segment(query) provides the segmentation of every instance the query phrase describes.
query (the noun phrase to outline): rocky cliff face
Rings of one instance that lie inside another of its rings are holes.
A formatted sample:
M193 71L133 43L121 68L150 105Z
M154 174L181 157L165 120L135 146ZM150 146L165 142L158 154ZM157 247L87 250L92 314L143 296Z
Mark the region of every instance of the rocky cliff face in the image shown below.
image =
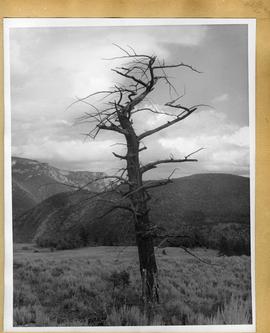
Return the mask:
M105 173L100 172L78 171L71 171L58 169L46 163L42 163L36 160L26 159L27 158L12 157L12 181L13 203L13 213L18 214L32 207L39 202L55 194L62 192L79 189L81 187L92 192L99 192L103 190L107 183L104 179L96 180L105 176ZM24 207L26 202L27 197L27 202L26 207Z

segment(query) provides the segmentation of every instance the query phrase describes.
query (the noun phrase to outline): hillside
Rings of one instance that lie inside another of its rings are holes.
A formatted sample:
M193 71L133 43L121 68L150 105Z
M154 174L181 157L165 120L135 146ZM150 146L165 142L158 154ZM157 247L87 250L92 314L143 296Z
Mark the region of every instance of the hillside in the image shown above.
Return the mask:
M100 218L106 210L110 208L110 204L103 201L103 199L113 199L112 195L98 196L94 193L85 190L80 191L60 193L50 197L40 203L22 215L14 219L13 224L13 233L15 242L37 242L42 246L65 247L66 243L72 248L92 242L98 243L115 242L121 241L123 234L119 233L123 227L126 229L129 217L126 212L118 211L106 216ZM132 227L132 223L128 224Z
M101 180L96 182L90 183L94 179L104 176L106 174L99 172L75 171L70 171L62 170L41 162L34 160L16 157L12 157L12 182L13 204L13 215L18 216L29 209L33 207L38 203L55 194L73 190L78 187L83 186L88 190L98 192L104 189L105 181Z
M167 224L171 221L173 226L180 216L181 219L191 223L210 223L225 222L248 223L249 219L250 200L249 197L249 178L227 174L198 174L190 176L174 179L172 183L158 189L152 190L153 200L149 202L152 208L152 214L154 219L158 219L160 224Z
M18 216L33 207L38 203L38 199L30 192L29 192L23 187L24 186L15 180L17 179L13 179L12 184L12 200L13 214L14 216Z
M152 201L150 201L152 221L170 231L194 232L194 228L199 227L199 236L214 232L213 238L219 237L221 232L229 234L232 228L237 235L244 230L248 230L249 222L249 179L242 177L224 174L201 174L175 179L172 183L162 187L151 190ZM102 218L103 213L109 209L110 205L106 200L116 199L110 194L99 196L88 191L75 191L77 192L61 193L47 199L14 220L14 242L28 242L35 241L42 246L53 246L62 248L69 247L77 247L89 244L109 245L128 244L134 243L133 227L130 214L125 211L118 210ZM229 228L224 225L234 225ZM237 227L243 225L247 227ZM221 227L217 228L220 223Z

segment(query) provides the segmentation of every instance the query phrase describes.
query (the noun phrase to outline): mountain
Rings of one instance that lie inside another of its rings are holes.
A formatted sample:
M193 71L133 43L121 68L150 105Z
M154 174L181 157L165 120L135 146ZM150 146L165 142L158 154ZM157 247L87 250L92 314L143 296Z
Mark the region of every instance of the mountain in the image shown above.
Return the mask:
M25 189L22 184L21 184L14 179L12 183L12 199L13 215L16 216L20 215L24 212L35 206L38 202L37 198L30 192Z
M185 233L195 230L202 239L212 232L213 239L220 238L225 229L227 234L231 234L235 237L244 230L247 234L249 227L249 178L225 174L201 174L175 179L168 185L152 189L150 193L152 198L150 202L151 211L150 216L153 222L167 230ZM30 242L35 241L41 246L51 246L61 248L68 248L77 247L89 244L109 245L128 244L134 243L134 230L131 216L129 212L115 209L111 214L103 216L111 207L109 202L118 199L116 194L107 193L100 195L85 190L81 191L61 193L46 199L14 220L14 242Z
M100 192L104 187L106 183L105 180L100 180L95 182L91 182L95 179L105 176L105 173L99 172L77 171L69 171L56 168L46 163L42 163L38 161L24 158L12 157L12 175L13 213L16 217L36 205L36 204L53 195L62 192L71 191L79 187L83 186L88 190L96 192Z
M103 243L112 239L116 242L120 241L122 235L121 230L126 229L128 224L133 227L131 223L129 223L130 217L125 211L116 211L111 214L106 216L102 216L111 206L108 201L116 199L115 195L106 193L102 195L84 190L80 191L59 193L48 198L37 205L25 213L13 220L13 236L15 242L37 242L40 246L65 247L78 247L82 245L86 245L88 242ZM119 233L120 237L116 237Z
M204 221L204 223L219 222L230 222L245 223L249 220L250 200L249 196L250 190L249 178L229 174L215 173L210 174L196 174L191 176L174 179L172 183L153 191L153 200L149 202L152 208L153 218L159 220L161 224L168 224L171 220L173 225L179 217L184 220L195 223Z
M64 192L56 194L46 199L37 205L33 208L29 210L24 214L14 219L13 224L13 234L15 242L17 241L26 242L32 242L38 230L45 232L54 233L51 229L50 224L52 222L59 226L64 224L66 215L70 213L68 208L74 205L73 212L74 214L76 211L76 206L80 204L80 201L85 201L88 191L77 192L74 196L74 192ZM54 223L54 219L59 220ZM84 214L84 212L82 211L79 213Z

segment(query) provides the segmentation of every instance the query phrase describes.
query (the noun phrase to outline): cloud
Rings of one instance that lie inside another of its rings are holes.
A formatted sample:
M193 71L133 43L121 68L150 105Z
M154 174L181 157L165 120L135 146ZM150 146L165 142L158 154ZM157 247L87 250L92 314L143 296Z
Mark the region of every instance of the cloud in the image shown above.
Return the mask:
M192 157L199 159L196 166L189 164L182 165L174 164L163 166L146 174L146 178L160 177L169 173L176 167L181 169L181 175L197 172L225 172L247 175L249 168L249 126L241 127L231 123L224 114L213 110L203 110L196 113L177 124L144 139L143 143L149 148L141 154L141 160L143 164L158 159L168 158L171 154L176 158L182 158L202 147L206 148ZM24 128L17 129L22 132L28 130L28 140L22 140L14 145L13 154L46 161L60 167L66 166L73 169L101 170L111 173L122 165L112 154L112 150L120 154L125 154L125 148L121 146L114 146L114 144L123 142L123 138L119 135L106 131L95 141L88 141L84 142L78 134L77 129L70 126L70 122L60 119L50 124L49 120L44 124L46 128L42 130L38 128L31 128L31 123L24 123ZM137 133L141 133L148 129L156 127L172 119L167 116L146 112L138 113L134 122ZM157 109L162 106L155 105Z
M170 138L173 140L180 135L182 137L193 138L204 134L207 136L214 135L218 137L226 133L231 133L235 131L240 127L235 124L230 122L225 113L219 112L215 110L209 109L205 109L201 108L201 110L198 110L188 117L175 125L168 128L158 134L163 137ZM140 130L144 129L154 128L173 119L169 116L165 115L154 114L149 112L147 113L138 113L137 120L140 125ZM158 105L151 105L154 109L177 115L179 111L171 108Z
M138 54L156 54L162 59L167 59L170 55L168 48L164 43L172 43L187 46L199 45L205 38L208 28L204 26L162 26L142 27L120 27L102 28L97 32L97 28L84 28L71 30L67 28L62 30L58 29L14 29L11 35L11 62L12 72L14 76L13 85L29 84L33 86L33 79L36 87L34 91L45 91L42 86L38 89L39 84L45 85L49 88L55 82L61 82L56 72L61 70L63 75L67 75L66 79L71 85L71 96L78 95L82 97L90 92L105 89L114 83L114 75L109 69L120 62L103 60L118 56L124 53L112 44L117 44L131 51L127 45L133 46ZM60 87L53 92L62 92Z
M197 26L193 25L195 26L181 26L181 28L177 27L171 27L170 31L164 29L162 33L159 34L159 41L165 43L172 43L184 46L192 47L195 46L202 44L207 35L208 27L206 26ZM168 33L170 36L170 38L168 38Z
M175 168L180 168L182 174L189 174L195 172L224 172L248 175L249 169L249 149L250 143L249 132L250 130L248 126L240 126L233 123L227 118L226 114L215 110L205 110L207 109L196 112L186 119L151 136L144 139L144 143L148 148L145 153L141 157L144 163L150 160L168 158L171 154L176 158L182 158L202 147L205 149L192 156L198 159L198 164L172 164L158 168L162 171L164 175ZM139 125L137 129L140 133L147 129L156 127L172 119L165 115L158 115L151 113L145 113L138 116ZM158 176L158 170L152 170L153 175ZM163 108L159 105L154 105L156 109L160 110Z
M244 175L248 175L249 171L250 156L249 145L249 127L242 127L232 130L227 124L219 125L219 134L216 133L215 129L208 128L209 132L205 131L191 137L184 136L172 138L160 138L159 142L163 149L171 152L175 156L186 156L200 148L206 148L193 156L193 157L198 159L201 169L207 172L225 172L236 173Z
M54 161L52 165L63 167L67 165L72 168L77 168L85 170L91 170L96 171L98 170L110 172L114 167L116 168L118 164L116 163L112 168L111 163L114 159L112 155L112 149L111 147L115 142L111 140L97 141L88 141L86 142L81 140L55 141L51 140L48 138L43 138L37 142L19 146L13 148L12 154L15 156L21 156L32 159L37 159L43 161Z
M94 92L108 88L120 79L110 70L124 60L103 60L124 54L111 43L126 47L135 45L137 53L156 54L169 63L174 63L179 56L194 59L200 49L200 62L203 57L205 63L209 63L207 52L213 53L213 49L197 47L208 41L208 26L168 26L138 27L127 27L59 29L18 29L11 34L11 75L12 135L13 153L22 156L39 159L63 168L111 171L119 168L119 161L113 157L112 151L123 152L121 146L115 147L110 146L121 139L110 132L103 132L97 141L84 142L81 134L89 131L92 125L88 123L80 126L73 126L75 118L89 111L89 106L79 104L66 111L66 107L74 100L75 96L82 97ZM180 100L185 105L192 105L196 96L197 103L220 103L219 110L200 109L183 121L150 137L145 138L144 144L149 148L141 153L142 163L160 158L166 158L171 154L182 157L201 147L207 148L197 154L198 164L178 165L182 174L196 172L223 171L244 174L248 174L249 150L249 127L232 120L232 115L238 114L238 107L231 93L219 93L229 90L216 73L215 69L223 69L222 64L218 63L213 68L210 64L210 78L207 73L199 76L186 70L168 72L179 92L187 82L187 96ZM165 115L158 115L148 112L136 113L134 125L138 133L158 126L171 119ZM159 85L146 101L144 106L154 106L157 110L171 112L172 110L161 103L168 101L167 85ZM173 165L162 166L146 174L147 178L166 176Z
M224 102L228 100L229 96L227 93L223 93L225 94L222 94L213 98L212 103L217 103Z
M112 42L121 45L136 45L136 53L157 54L165 59L171 55L167 46L163 46L166 41L186 45L197 45L202 41L206 33L206 28L194 27L190 30L184 27L163 27L151 27L147 30L143 27L133 28L127 27L123 28L101 29L99 33L95 33L94 29L86 29L76 30L64 29L62 32L58 29L14 29L11 34L11 73L12 83L11 87L12 109L13 143L15 151L34 152L33 142L40 146L40 138L61 143L61 142L80 138L80 128L71 126L77 116L83 114L83 110L90 111L80 104L65 112L66 107L73 101L75 96L83 97L94 91L107 89L119 80L110 69L120 63L116 60L112 62L104 59L122 55L121 50L112 46ZM56 158L56 153L50 153L47 141L46 146L46 152L52 159ZM42 156L38 146L35 151L41 158L45 158L45 152ZM143 119L139 125L139 130L143 129L146 124ZM149 119L151 126L151 120L155 126L159 119ZM84 126L82 132L86 132L90 129ZM172 34L168 36L168 28ZM52 144L51 148L55 150Z

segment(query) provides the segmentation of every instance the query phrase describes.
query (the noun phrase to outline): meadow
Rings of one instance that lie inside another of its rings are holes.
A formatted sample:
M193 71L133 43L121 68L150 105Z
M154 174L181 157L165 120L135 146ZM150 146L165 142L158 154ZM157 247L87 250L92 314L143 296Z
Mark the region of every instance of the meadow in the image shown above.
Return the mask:
M246 324L251 323L251 295L250 256L218 256L218 251L198 248L191 251L210 264L203 263L180 248L167 247L166 249L157 249L156 254L159 271L160 302L155 309L155 314L149 323L143 312L140 298L141 290L137 251L135 247L90 247L72 250L54 251L47 249L37 250L30 244L14 244L14 326L109 326L132 325L181 325Z

